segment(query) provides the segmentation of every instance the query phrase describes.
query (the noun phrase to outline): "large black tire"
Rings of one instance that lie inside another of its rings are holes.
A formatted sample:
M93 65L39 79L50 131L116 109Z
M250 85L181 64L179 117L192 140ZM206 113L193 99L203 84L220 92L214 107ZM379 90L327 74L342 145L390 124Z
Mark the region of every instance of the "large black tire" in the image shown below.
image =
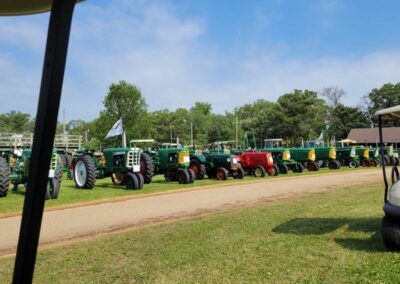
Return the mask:
M243 179L245 175L245 173L242 167L239 167L235 175L234 176L235 179ZM264 170L264 177L265 175L265 168Z
M63 156L65 156L66 167L70 168L71 167L72 159L73 159L71 154L67 153Z
M381 229L383 241L385 246L387 250L392 251L400 251L400 226L399 221L391 217L385 216L384 215L382 222L382 227Z
M219 180L226 180L228 176L229 173L228 172L225 168L221 167L217 169L216 174L216 179Z
M288 174L289 170L288 166L284 164L280 164L282 165L279 165L279 172L282 174Z
M145 182L143 175L140 173L135 173L136 176L138 180L138 188L136 189L143 189Z
M6 197L8 193L10 182L10 171L6 159L2 157L0 157L0 197Z
M197 159L193 158L192 158L190 162L190 164L189 168L193 170L195 174L195 179L200 180L204 179L204 177L206 173L206 169L204 165L200 163Z
M177 175L175 171L171 170L166 170L164 173L165 180L168 182L175 181L177 180Z
M138 178L136 174L131 172L127 172L125 176L125 185L127 190L134 190L139 189L139 185L140 186Z
M67 168L66 154L59 154L58 157L59 160L58 161L61 165L61 166L65 168L66 166Z
M337 169L340 169L341 167L341 165L339 161L337 160L335 160L337 167Z
M58 198L61 185L62 178L63 172L63 165L62 163L58 163L56 170L55 168L54 176L53 178L49 178L48 184L46 192L46 199L56 199Z
M400 159L397 157L393 158L395 159L395 165L398 166L400 165Z
M385 164L385 166L387 166L391 165L391 157L387 155L384 155L384 159L383 160Z
M125 174L123 173L116 172L111 174L111 178L113 185L119 186L124 185L125 179Z
M82 188L87 189L91 189L94 187L96 180L96 171L94 162L92 158L88 155L84 155L77 157L74 162L74 166L73 175L76 187L82 189Z
M256 166L253 173L255 177L265 177L266 171L264 167L260 165Z
M192 169L188 168L190 169L187 169L189 176L190 180L189 178L189 183L193 183L195 179L196 178L195 173Z
M338 162L335 160L331 160L328 165L329 167L329 169L339 169L340 167L340 163L336 163Z
M178 180L179 184L185 184L189 183L190 179L190 177L188 171L184 169L179 169L178 174Z
M154 165L151 158L148 154L143 152L140 157L140 171L144 179L144 183L147 184L151 183L152 179L152 178L154 175Z

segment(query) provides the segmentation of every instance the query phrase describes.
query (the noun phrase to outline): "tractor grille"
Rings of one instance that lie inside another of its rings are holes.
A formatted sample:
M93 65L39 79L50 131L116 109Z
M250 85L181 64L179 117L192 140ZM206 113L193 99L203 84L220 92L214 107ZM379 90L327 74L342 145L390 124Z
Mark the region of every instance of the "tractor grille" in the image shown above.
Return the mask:
M140 152L138 151L129 151L127 154L126 167L129 168L134 168L134 166L136 166L140 165Z
M59 155L55 152L53 152L51 157L50 168L50 169L54 169L53 170L57 168L58 156Z

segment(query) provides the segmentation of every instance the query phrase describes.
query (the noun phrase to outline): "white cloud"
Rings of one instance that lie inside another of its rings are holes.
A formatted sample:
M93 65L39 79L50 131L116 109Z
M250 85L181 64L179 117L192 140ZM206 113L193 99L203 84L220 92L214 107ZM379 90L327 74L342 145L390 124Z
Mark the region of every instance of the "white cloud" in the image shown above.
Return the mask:
M134 1L113 1L105 7L97 5L95 1L87 1L77 7L73 25L61 107L66 108L68 119L90 119L96 117L102 106L102 102L110 83L125 80L136 84L142 91L151 109L189 107L197 100L212 102L215 111L224 112L244 103L250 103L259 98L274 100L280 95L296 88L303 89L319 90L327 86L337 86L345 89L348 94L345 99L347 103L355 105L363 95L387 82L397 82L400 69L400 50L388 51L379 51L359 57L335 58L322 58L304 61L299 53L297 58L281 58L279 50L270 50L250 43L242 49L250 51L245 55L230 51L228 46L226 52L219 52L214 47L219 44L205 39L210 27L201 18L184 18L178 15L173 6L160 2ZM0 94L7 103L0 106L1 112L17 109L35 113L40 77L41 63L25 65L23 60L18 60L18 54L0 53ZM31 50L26 56L38 58L37 49L41 45L37 32L43 33L42 28L36 27L42 22L33 22L33 31L23 28L13 33L8 33L8 44L19 44L30 41L31 33L36 34L32 43L25 46ZM21 26L25 27L31 25L31 18L26 18ZM17 96L18 106L11 104ZM22 85L20 78L25 78Z

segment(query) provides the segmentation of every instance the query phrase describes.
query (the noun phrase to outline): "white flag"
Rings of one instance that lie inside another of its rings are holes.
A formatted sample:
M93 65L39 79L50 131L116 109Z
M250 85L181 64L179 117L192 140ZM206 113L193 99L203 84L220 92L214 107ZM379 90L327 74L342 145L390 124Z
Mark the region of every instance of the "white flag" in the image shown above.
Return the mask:
M323 130L320 135L317 139L317 141L323 141L324 137Z
M122 135L124 131L123 128L122 123L122 119L121 119L116 122L108 133L106 137L106 139L112 137L120 135Z

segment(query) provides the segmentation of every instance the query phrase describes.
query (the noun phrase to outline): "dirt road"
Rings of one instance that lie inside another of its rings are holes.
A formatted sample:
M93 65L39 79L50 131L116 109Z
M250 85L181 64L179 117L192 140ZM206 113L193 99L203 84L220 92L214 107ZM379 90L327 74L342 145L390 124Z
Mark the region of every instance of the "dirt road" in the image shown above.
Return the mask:
M276 179L266 179L262 182L246 184L234 184L227 186L186 191L169 194L159 195L114 202L78 207L45 212L42 226L40 244L46 244L78 238L121 229L134 226L141 226L159 221L190 216L237 206L241 206L246 204L283 198L295 195L303 195L346 186L360 184L367 184L381 180L381 172L377 170L348 172L334 174L325 174ZM17 243L21 216L0 219L0 253L11 253L15 248Z

